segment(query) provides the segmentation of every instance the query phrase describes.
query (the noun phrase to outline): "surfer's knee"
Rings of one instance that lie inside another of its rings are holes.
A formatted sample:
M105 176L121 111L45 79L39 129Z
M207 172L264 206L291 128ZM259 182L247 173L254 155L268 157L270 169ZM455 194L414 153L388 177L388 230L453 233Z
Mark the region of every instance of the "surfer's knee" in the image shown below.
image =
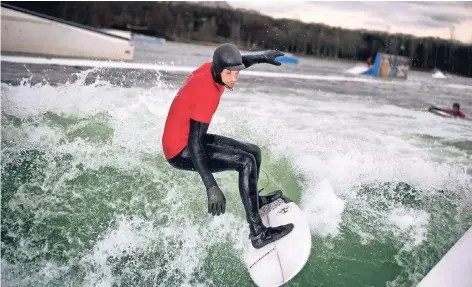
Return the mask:
M260 162L261 158L261 154L262 152L259 146L258 146L254 144L248 144L250 143L246 144L248 146L248 150L255 158L256 162Z
M247 153L242 153L239 158L240 167L238 171L242 171L246 169L253 169L257 167L257 164L256 159L253 154Z
M259 146L255 145L253 145L254 151L256 159L257 160L259 159L260 161L262 151L261 150Z

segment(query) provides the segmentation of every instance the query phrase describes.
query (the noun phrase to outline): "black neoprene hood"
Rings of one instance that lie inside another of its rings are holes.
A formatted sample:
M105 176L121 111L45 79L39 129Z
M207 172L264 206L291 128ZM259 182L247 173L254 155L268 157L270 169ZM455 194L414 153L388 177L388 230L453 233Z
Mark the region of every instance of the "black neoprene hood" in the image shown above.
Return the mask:
M238 49L234 44L226 43L221 45L214 51L213 58L213 63L215 72L219 74L223 69L227 69L233 71L238 71L246 68L242 61L242 57Z

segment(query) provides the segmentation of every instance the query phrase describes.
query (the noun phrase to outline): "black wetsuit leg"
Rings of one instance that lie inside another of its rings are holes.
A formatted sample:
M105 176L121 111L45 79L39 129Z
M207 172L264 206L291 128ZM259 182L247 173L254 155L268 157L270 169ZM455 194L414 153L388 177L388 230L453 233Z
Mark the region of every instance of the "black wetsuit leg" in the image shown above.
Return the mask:
M239 190L242 202L246 212L246 218L249 224L252 244L255 248L260 248L284 236L293 230L293 224L287 224L282 226L266 228L263 224L259 212L259 198L257 190L257 165L256 158L250 153L246 152L241 149L232 147L229 140L219 140L219 137L215 136L206 137L209 124L198 121L191 118L189 135L187 146L178 154L167 161L174 167L183 170L197 171L200 175L208 193L208 191L218 186L216 181L212 173L230 170L235 170L239 172Z
M261 219L259 213L257 187L257 166L255 157L252 154L237 148L233 148L224 144L220 145L216 144L213 137L209 137L209 141L204 140L204 147L207 157L209 167L212 173L230 170L234 170L239 172L239 188L240 196L246 212L246 217L252 228L254 223L260 223ZM188 145L176 156L168 161L174 167L180 169L192 171L196 170L192 161ZM256 229L250 231L257 233Z
M261 149L257 145L249 143L241 142L234 139L219 135L211 134L206 134L204 137L204 144L212 144L223 147L240 150L250 154L254 157L256 161L257 171L257 181L259 180L259 176L261 164Z
M245 144L232 139L214 135L208 134L203 137L203 145L208 162L208 167L212 173L230 170L234 170L239 172L239 190L241 199L245 210L247 222L249 223L252 244L256 248L260 248L290 233L294 226L290 224L282 226L267 228L263 225L259 212L259 198L257 190L258 164L260 167L260 150L257 146L249 144ZM197 171L192 160L189 147L187 145L179 154L168 160L173 167L184 170L193 171ZM213 185L213 180L209 180L206 184L207 188Z
M219 146L225 148L237 150L250 154L255 158L256 162L257 170L257 174L256 187L257 189L257 183L260 178L260 170L262 157L261 154L261 149L257 145L249 143L243 142L227 137L219 135L211 134L204 134L203 139L204 145L212 145ZM259 195L259 208L263 205L267 204L276 200L282 196L282 190L276 190L266 195ZM214 166L212 172L216 172L225 170ZM226 170L230 170L234 168L228 168ZM260 192L264 189L262 189L257 192Z
M261 150L258 146L254 144L237 141L237 140L219 135L211 134L207 134L203 137L206 144L212 144L233 149L241 150L254 156L256 161L257 169L257 178L256 183L260 178L260 173L261 161L262 157L261 154ZM283 196L282 190L275 190L270 193L265 195L259 195L259 207L270 203L278 199ZM263 189L263 188L258 191L259 194Z

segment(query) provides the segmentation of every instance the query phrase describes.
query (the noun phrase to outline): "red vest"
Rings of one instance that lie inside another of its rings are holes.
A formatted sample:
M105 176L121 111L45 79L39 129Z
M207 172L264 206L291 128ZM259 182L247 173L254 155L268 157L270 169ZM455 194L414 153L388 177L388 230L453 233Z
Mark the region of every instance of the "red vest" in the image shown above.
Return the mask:
M175 156L186 147L188 140L190 125L190 118L202 122L209 124L219 104L220 99L225 87L214 82L211 72L211 62L202 65L196 70L189 75L184 84L179 90L170 107L165 124L162 140L163 151L166 159L169 159Z

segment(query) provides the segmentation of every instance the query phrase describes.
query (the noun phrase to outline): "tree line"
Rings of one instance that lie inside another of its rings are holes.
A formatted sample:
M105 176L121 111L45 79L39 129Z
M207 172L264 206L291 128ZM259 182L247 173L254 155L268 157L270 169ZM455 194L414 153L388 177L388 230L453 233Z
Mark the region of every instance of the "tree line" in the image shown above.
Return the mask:
M472 77L472 46L455 41L429 37L423 38L402 34L392 34L362 30L350 30L319 24L308 24L296 20L276 19L251 11L209 7L190 2L109 2L6 2L12 5L77 23L99 28L109 28L132 31L151 36L160 37L173 41L222 43L229 42L248 49L276 49L293 54L364 61L380 52L410 57L412 69L425 70L437 69L462 76Z

